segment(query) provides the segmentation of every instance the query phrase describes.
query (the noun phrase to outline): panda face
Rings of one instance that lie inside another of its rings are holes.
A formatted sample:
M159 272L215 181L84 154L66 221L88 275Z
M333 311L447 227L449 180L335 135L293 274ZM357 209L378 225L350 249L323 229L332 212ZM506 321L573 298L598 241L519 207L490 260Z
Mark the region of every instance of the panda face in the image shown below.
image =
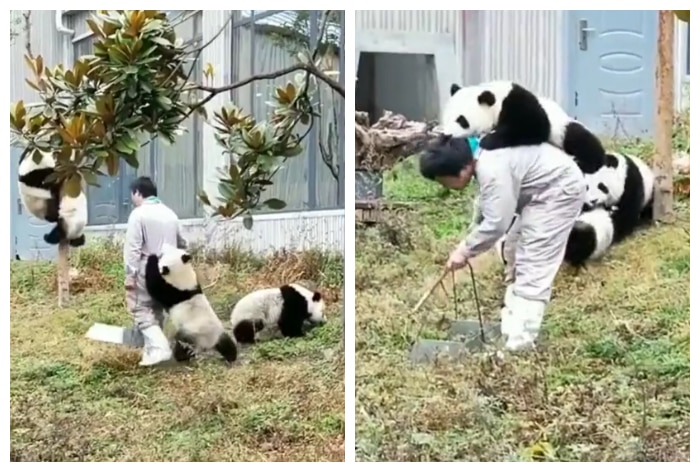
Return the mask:
M168 284L179 290L191 290L197 287L198 283L196 273L191 263L191 255L186 251L165 243L162 248L162 252L158 261L158 268L161 275Z
M324 312L325 305L320 292L314 292L311 299L308 303L309 315L310 313L309 322L316 324L322 324L326 322L326 318Z
M589 211L597 207L605 207L609 209L615 206L619 201L624 193L626 176L626 160L623 156L615 154L607 154L604 166L596 172L592 174L584 174L587 186L587 192L586 201L584 205L584 210Z
M513 83L505 81L495 81L473 86L461 87L455 83L450 88L451 96L445 105L441 120L441 126L445 134L457 137L482 135L491 132L498 122L502 104L504 99L513 88Z

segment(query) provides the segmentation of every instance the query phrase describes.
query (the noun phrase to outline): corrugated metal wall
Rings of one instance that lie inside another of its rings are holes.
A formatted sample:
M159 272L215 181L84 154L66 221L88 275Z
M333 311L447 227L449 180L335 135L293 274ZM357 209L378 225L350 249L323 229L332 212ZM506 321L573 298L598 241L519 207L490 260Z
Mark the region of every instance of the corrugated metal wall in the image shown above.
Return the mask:
M26 52L26 44L30 44L32 52L35 56L41 55L46 65L52 65L63 61L63 43L55 27L55 12L51 10L39 10L25 11L11 10L11 24L14 24L13 30L18 34L10 44L10 60L11 74L10 79L11 97L12 101L23 100L27 103L38 100L36 92L26 84L25 79L30 72L28 67L23 58ZM31 27L28 38L25 32L23 13L30 13Z
M506 79L516 81L540 95L552 98L563 105L564 101L562 86L564 66L564 10L523 10L521 11L482 11L477 14L480 26L480 68L481 80L489 80Z
M274 215L260 216L253 233L228 237L251 245L253 250L289 248L295 238L303 238L303 247L322 247L343 251L343 214L328 212L279 215L279 223ZM175 146L166 147L160 143L145 147L140 154L139 174L158 175L162 197L179 212L181 217L191 216L185 207L194 208L194 203L183 189L194 181L197 188L201 188L203 177L199 167L183 166L173 154L185 154L192 158L202 146L202 136L195 132L182 137ZM90 16L90 11L72 11L64 16L65 26L75 30L74 36L57 33L54 10L35 10L30 13L32 25L30 39L33 53L43 55L45 64L70 63L73 59L75 49L79 55L91 40L84 37L88 30L85 20ZM121 206L128 210L129 205L123 205L121 198L125 196L122 187L128 184L128 178L103 188L104 195L90 198L92 223L109 225L101 227L92 227L91 231L106 234L121 232L111 225L122 220L117 215ZM23 59L26 39L21 33L11 42L11 99L30 102L38 100L35 94L25 83L27 69ZM308 176L308 157L306 153L294 159L304 166L302 172L287 169L279 174L289 173L277 187L276 193L290 203L288 210L307 208L307 199L296 198L300 205L294 206L290 188L302 182L305 189ZM319 157L315 174L317 183L317 207L337 207L338 189L335 181ZM280 50L276 51L264 39L256 47L256 73L290 64L289 54L284 59ZM241 57L234 67L228 63L213 63L216 73L223 73L229 81L229 67L240 75L250 72L250 53L247 60ZM342 115L343 100L333 95L334 107L329 106L331 93L323 86L324 131L328 127L331 108ZM259 116L263 114L266 86L261 84L251 91L254 101L254 109ZM11 25L16 22L14 30L21 32L21 11L11 11ZM180 32L181 36L188 37L202 31L201 26L195 28L189 21L177 29L192 27L192 33ZM337 55L328 68L338 70L339 62ZM202 241L207 243L212 235L208 231L202 235ZM224 239L215 241L214 246L226 245L224 235L219 235ZM82 38L84 43L75 48L72 40ZM191 221L193 230L198 227L204 229L200 222ZM297 236L281 238L282 232ZM196 210L201 215L201 205L196 204ZM247 107L251 100L239 104ZM241 222L230 222L236 228ZM326 142L326 132L320 139ZM201 63L196 69L202 71Z
M443 11L433 10L407 10L403 11L385 10L356 10L355 15L356 20L355 24L358 31L371 30L379 30L387 32L411 32L434 33L456 33L458 29L459 11L447 10Z
M369 88L374 90L372 96L363 95L361 90L357 97L357 109L370 112L371 117L375 119L382 115L384 110L389 110L403 114L410 119L423 121L437 119L439 115L438 85L433 59L422 55L377 53L361 55L358 73L358 80L373 82ZM461 35L461 11L425 11L357 10L355 14L357 35L365 31L395 33L425 33L446 34L454 36L456 49L460 47L458 39ZM461 62L457 57L455 67L460 67Z
M456 55L455 66L461 71L462 83L467 84L499 78L517 81L541 94L563 102L562 78L565 65L563 52L564 12L551 10L495 11L454 10L450 11L421 11L357 10L356 15L356 27L359 35L364 31L395 33L400 32L409 34L413 32L447 34L454 35ZM374 63L369 65L361 58L359 80L373 80L374 95L370 97L358 96L358 106L378 116L385 107L414 119L426 120L438 118L440 105L437 95L437 87L451 84L438 85L431 61L422 56L383 54L374 54Z
M338 184L323 161L318 146L314 146L314 140L308 138L303 153L289 160L275 177L276 184L265 192L265 198L280 198L287 202L287 210L295 210L308 209L310 196L308 183L312 162L315 167L316 193L316 208L338 208ZM271 29L256 25L254 41L252 37L252 28L248 25L235 28L232 56L232 80L237 81L255 74L269 73L294 65L297 61L288 51L278 45L273 39ZM284 85L293 78L292 74L272 80L262 80L236 90L233 101L246 110L252 110L257 119L266 119L272 109L266 102L269 102L275 88ZM321 119L316 122L311 133L317 133L321 128L321 134L316 141L322 143L327 147L329 125L342 113L344 100L336 95L327 85L319 83ZM336 54L326 57L323 68L327 70L339 70L339 58ZM306 128L301 126L299 131L304 132Z

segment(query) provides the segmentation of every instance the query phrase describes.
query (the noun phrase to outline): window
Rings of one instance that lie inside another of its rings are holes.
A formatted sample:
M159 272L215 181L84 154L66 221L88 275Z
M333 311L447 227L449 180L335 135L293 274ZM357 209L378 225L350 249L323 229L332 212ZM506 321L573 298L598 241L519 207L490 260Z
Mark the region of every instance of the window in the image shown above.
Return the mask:
M200 116L193 116L183 123L188 132L181 136L172 146L158 139L142 147L138 155L140 165L136 171L122 161L119 176L115 178L103 177L99 181L100 187L89 186L87 195L89 206L89 225L99 225L125 223L132 208L130 199L129 184L137 176L146 175L152 177L158 188L159 198L182 218L190 218L203 216L203 209L197 198L202 179L202 141L201 130L202 124ZM177 21L183 21L176 28L177 34L193 47L201 43L201 12L189 11L168 12L177 16ZM87 30L85 23L86 13L80 12L69 26L77 30L73 50L75 58L92 52L93 38L80 33ZM201 64L194 64L194 72L201 70ZM143 136L143 142L147 142L148 136Z

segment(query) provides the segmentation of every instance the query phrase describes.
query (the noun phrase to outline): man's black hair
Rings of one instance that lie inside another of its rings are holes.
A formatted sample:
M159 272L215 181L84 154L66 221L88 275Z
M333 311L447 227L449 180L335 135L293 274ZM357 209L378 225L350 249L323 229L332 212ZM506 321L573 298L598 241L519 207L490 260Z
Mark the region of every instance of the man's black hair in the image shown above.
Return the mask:
M422 175L426 178L432 180L441 177L457 177L465 167L472 163L473 159L473 155L470 144L466 138L462 137L454 137L447 135L442 135L428 145L421 155L419 161L419 168Z
M143 198L147 198L153 196L157 196L157 188L155 184L150 177L142 176L134 180L130 185L130 191L133 195L133 193L138 192Z

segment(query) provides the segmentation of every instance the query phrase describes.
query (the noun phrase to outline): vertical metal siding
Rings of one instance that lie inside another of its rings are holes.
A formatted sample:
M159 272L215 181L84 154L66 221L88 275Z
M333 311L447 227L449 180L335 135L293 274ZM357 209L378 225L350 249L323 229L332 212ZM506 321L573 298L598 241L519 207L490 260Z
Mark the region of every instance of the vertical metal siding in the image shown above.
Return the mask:
M399 32L446 33L454 35L457 54L456 65L460 70L463 84L471 84L486 80L505 79L516 81L542 95L564 103L565 38L564 33L565 12L556 10L482 11L472 10L424 11L356 10L356 30L372 30L393 33ZM376 55L374 88L371 100L361 96L359 103L376 110L379 115L384 108L403 113L410 118L424 120L437 118L439 111L436 92L438 85L434 72L425 58L413 55L383 55Z
M376 53L373 57L363 58L363 69L367 72L373 69L373 83L361 93L372 96L361 96L359 103L370 111L373 119L377 119L385 109L403 114L408 118L422 121L433 120L439 117L438 83L433 58L414 54L398 54ZM378 31L390 33L421 33L448 34L454 37L456 49L459 53L459 39L461 32L462 10L447 10L443 11L431 10L412 11L372 10L357 10L355 14L357 35L364 31ZM461 67L460 58L455 57L456 67Z
M31 26L29 37L32 53L36 56L41 55L46 66L53 66L63 60L63 45L62 36L55 29L55 10L32 10L30 18ZM23 100L27 103L36 102L38 98L37 93L26 84L25 78L30 76L30 71L24 59L26 51L27 36L25 31L22 15L23 11L11 10L11 19L19 22L13 28L18 34L10 46L10 61L11 73L10 80L12 101Z
M361 34L362 30L380 30L386 32L411 32L434 33L455 33L458 29L459 16L461 11L457 10L405 10L401 11L387 10L357 10L355 14L356 18L356 31Z
M321 208L337 208L337 183L322 160L318 149L312 149L307 145L302 153L289 160L274 178L275 184L266 191L263 198L279 198L286 201L288 210L296 210L309 209L308 201L309 153L317 154L315 161L317 186L316 191L317 206ZM292 57L289 52L275 43L264 26L256 25L254 34L250 25L236 28L233 34L235 47L232 52L233 70L238 76L238 80L252 75L271 72L288 67L296 63L296 58ZM236 90L233 100L246 111L251 111L258 120L266 119L272 109L268 104L275 88L284 85L293 78L293 74L272 80L261 80ZM316 122L312 133L321 131L320 142L326 144L328 127L333 119L333 113L337 114L342 113L342 99L338 98L330 88L319 82L321 101L321 119ZM339 57L326 57L325 69L339 70ZM304 132L306 127L300 127L299 131Z
M522 10L520 11L483 11L479 12L481 35L481 80L490 80L505 79L515 81L539 94L557 100L560 104L564 101L562 82L564 67L564 30L565 12L556 10Z

